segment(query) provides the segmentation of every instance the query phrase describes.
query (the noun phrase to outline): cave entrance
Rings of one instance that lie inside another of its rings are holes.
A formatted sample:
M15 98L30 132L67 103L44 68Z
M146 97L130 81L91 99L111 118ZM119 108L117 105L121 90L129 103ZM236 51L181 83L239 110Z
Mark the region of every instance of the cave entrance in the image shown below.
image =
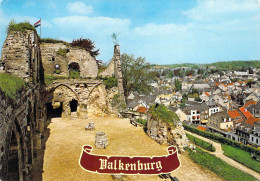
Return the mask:
M8 163L7 180L22 180L22 178L20 178L20 176L23 177L22 169L21 165L19 168L19 157L21 157L19 154L21 154L21 152L19 153L20 145L18 135L17 136L13 130L12 133L12 134L9 147L8 159ZM20 159L20 164L22 164L22 162Z
M51 102L49 102L46 104L47 112L47 118L61 117L63 108L63 102L56 102L54 106L53 106Z
M71 112L76 112L77 111L78 101L74 99L71 101L70 100L70 104Z

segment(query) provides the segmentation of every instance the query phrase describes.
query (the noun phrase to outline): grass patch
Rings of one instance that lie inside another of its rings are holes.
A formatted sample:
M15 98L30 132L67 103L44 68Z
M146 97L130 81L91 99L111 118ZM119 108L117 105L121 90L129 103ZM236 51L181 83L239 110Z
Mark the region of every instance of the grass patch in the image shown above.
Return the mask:
M68 79L68 77L61 76L57 76L45 74L44 76L45 84L48 85L49 85L53 83L53 81L60 79Z
M238 162L253 170L254 170L259 173L260 173L260 162L257 161L251 158L251 156L249 152L245 151L242 150L228 145L222 144L222 150L224 151L224 155L225 155Z
M257 179L250 175L228 164L219 158L218 158L214 155L208 153L198 148L196 148L196 152L193 151L189 149L185 149L188 151L190 157L194 162L199 164L200 165L204 168L208 169L214 172L219 176L226 180L231 181L242 181L240 180L247 181L256 181Z
M57 52L58 55L65 56L67 52L67 49L63 49L59 48L59 50Z
M195 128L191 126L189 126L185 124L183 124L184 129L196 134L197 134L210 139L215 141L221 143L228 145L230 145L237 148L251 153L255 153L259 155L260 155L260 150L251 146L241 144L241 143L232 140L216 134L200 130Z
M17 95L19 91L23 89L26 85L25 81L21 78L8 74L1 73L0 76L0 86L1 90L5 93L6 96L14 100L15 99L17 98Z
M76 79L76 78L80 78L80 72L75 70L70 70L69 73L69 78Z
M165 106L161 104L159 104L156 108L155 105L153 105L151 106L149 111L152 115L152 116L162 120L167 123L171 125L172 126L174 126L176 121L179 121L179 118L176 113L170 110Z
M68 46L70 46L70 44L69 43L62 40L55 39L51 38L43 38L39 40L44 43L62 43Z
M15 31L24 32L26 32L26 30L34 30L32 31L36 32L36 30L29 22L25 21L26 22L17 23L13 20L11 20L8 25L6 31L8 33Z
M200 146L200 147L212 152L215 152L216 150L216 148L211 144L205 141L191 135L186 133L187 136L189 140L195 144L195 145Z

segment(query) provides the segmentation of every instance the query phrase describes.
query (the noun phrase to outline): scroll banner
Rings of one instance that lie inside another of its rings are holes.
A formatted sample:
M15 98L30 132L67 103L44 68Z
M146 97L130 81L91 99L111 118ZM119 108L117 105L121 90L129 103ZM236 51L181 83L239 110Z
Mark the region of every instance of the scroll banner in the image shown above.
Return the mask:
M164 156L143 157L141 156L137 157L117 156L109 156L97 155L91 154L93 147L88 145L82 146L82 152L81 157L79 161L80 166L85 170L89 172L104 174L123 174L127 175L144 174L164 174L169 173L179 168L180 164L176 147L170 146L167 150L169 154Z

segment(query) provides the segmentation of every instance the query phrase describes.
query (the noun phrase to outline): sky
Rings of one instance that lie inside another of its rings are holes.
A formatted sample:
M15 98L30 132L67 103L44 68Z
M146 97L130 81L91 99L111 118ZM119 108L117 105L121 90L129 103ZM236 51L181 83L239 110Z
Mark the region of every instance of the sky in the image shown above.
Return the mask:
M97 59L107 63L113 56L113 41L111 37L113 33L117 33L121 52L143 57L152 64L198 63L210 63L218 61L243 60L260 60L260 0L80 0L78 1L66 0L0 0L0 46L2 46L6 37L6 27L12 18L17 22L28 21L33 24L42 18L42 38L54 38L70 42L74 39L82 38L89 38L95 42L96 48L100 49L100 54ZM36 29L40 34L40 28Z

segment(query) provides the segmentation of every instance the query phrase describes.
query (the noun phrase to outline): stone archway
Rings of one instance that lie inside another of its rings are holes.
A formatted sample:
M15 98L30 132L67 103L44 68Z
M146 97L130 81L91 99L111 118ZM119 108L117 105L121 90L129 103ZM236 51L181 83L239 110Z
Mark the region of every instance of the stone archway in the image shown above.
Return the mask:
M24 157L23 152L22 135L21 130L17 121L16 119L15 122L14 122L11 134L11 137L9 142L9 146L7 158L6 179L9 180L17 180L22 181L26 178L24 178L24 173L23 171L24 165L23 161L25 160Z
M53 94L53 97L51 102L54 109L56 104L56 109L62 109L61 117L65 118L71 116L71 112L77 112L78 105L78 101L79 101L77 93L72 89L68 86L62 84L56 87L55 87L51 93Z

